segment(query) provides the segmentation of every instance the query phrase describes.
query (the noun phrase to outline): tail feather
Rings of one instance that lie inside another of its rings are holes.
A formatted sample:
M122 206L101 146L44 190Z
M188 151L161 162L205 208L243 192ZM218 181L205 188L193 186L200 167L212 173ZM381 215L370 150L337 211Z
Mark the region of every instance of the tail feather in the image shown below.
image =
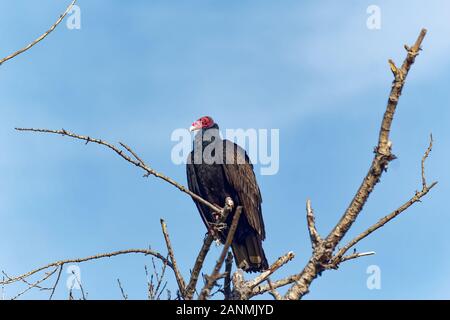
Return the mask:
M235 241L232 244L232 249L235 260L237 267L242 269L247 272L260 272L268 268L268 263L264 251L262 247L262 241L254 234L248 234L241 242Z

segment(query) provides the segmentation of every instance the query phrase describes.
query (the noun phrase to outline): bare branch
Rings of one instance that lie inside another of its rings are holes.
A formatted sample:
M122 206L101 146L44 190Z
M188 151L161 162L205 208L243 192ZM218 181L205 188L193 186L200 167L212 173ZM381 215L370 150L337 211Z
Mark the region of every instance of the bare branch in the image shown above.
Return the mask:
M268 281L270 276L276 271L295 257L294 252L289 252L283 256L279 258L265 271L253 279L248 281L245 281L242 275L235 273L233 277L233 290L232 297L235 299L247 300L257 295L272 291L273 296L273 290L277 288L293 282L283 282L277 281L274 283L270 282L270 286L268 285L258 285L264 281Z
M156 269L155 262L154 264L154 259L152 258L153 267L154 269L154 273L156 276L157 284L154 293L154 297L156 297L156 300L159 300L161 295L164 291L165 288L167 284L167 280L164 284L161 289L162 280L163 281L167 265L167 263L163 263L163 265L161 269L161 275L159 275Z
M84 288L79 278L78 279L78 275L72 270L72 273L76 281L78 286L80 289L82 296L82 300L86 300L87 294L85 294ZM72 290L74 288L71 288L71 292Z
M40 279L33 283L30 283L21 279L24 282L28 285L26 289L22 291L12 298L11 299L11 300L15 300L19 298L21 296L26 293L30 290L34 288L40 288L40 286L39 285L48 279L57 271L58 271L58 268L55 268L55 269L49 272L45 273L44 277ZM5 272L2 273L9 279L5 281L1 284L7 284L7 281L12 280L14 280L8 276L7 276Z
M273 296L275 300L281 300L283 299L280 293L274 288L273 289L272 281L271 283L270 279L267 279L268 284L270 289L269 293Z
M195 263L191 273L191 277L188 286L187 286L185 299L190 300L192 299L195 292L196 286L198 279L200 273L203 266L204 261L212 243L214 239L210 232L206 234L203 244L198 255Z
M260 285L255 287L252 291L248 297L249 298L253 297L254 296L263 294L272 290L275 289L291 284L300 279L300 274L295 274L297 275L292 275L279 280L273 282L271 281L270 285L266 284L267 285Z
M44 33L32 42L25 47L4 58L3 57L0 61L0 65L7 61L28 50L48 36L63 20L67 14L71 11L77 0L73 0L70 4L65 11L50 28Z
M125 160L140 168L146 172L145 176L152 175L165 181L171 184L201 203L207 206L212 210L217 213L219 217L218 224L223 223L233 208L233 204L231 199L226 199L224 208L221 208L205 200L172 179L156 171L148 166L130 147L123 143L119 144L126 150L123 150L108 142L88 136L79 135L68 131L64 129L56 130L29 128L15 128L16 130L33 132L55 134L69 137L80 140L86 141L86 144L92 142L106 147L112 150L118 155ZM198 256L188 285L185 290L185 299L192 299L198 279L199 274L203 265L204 260L209 250L211 244L214 239L213 233L210 228L208 235L205 239L201 250ZM125 151L129 152L132 156L127 155Z
M412 47L405 46L407 55L400 69L396 67L392 60L389 61L390 67L394 75L393 83L380 129L378 143L374 151L375 155L371 165L357 192L339 221L322 243L314 248L313 254L304 269L297 275L288 279L294 281L294 283L284 296L285 299L296 300L300 298L309 292L309 287L312 282L322 271L326 269L332 258L333 252L339 243L343 238L351 227L362 210L370 195L380 180L383 173L387 168L389 162L396 158L391 152L392 143L389 138L392 123L398 102L404 86L406 78L410 69L421 49L421 45L426 33L426 29L422 29L415 43Z
M144 166L146 166L145 162L132 150L129 146L121 142L118 143L129 152L138 162Z
M181 296L184 297L185 293L185 282L178 268L173 249L170 240L168 232L166 222L162 219L160 220L161 224L162 230L165 240L169 256L173 266L172 270L173 269L179 289Z
M427 185L425 173L425 162L426 160L429 156L432 150L433 146L433 136L434 135L430 134L430 140L429 145L427 149L422 158L421 165L422 183L423 190L427 188Z
M208 232L205 237L204 241L193 268L191 273L191 277L188 285L186 289L185 299L190 300L192 299L195 292L197 283L204 261L212 243L214 239L213 231L208 227ZM225 201L225 205L223 210L218 221L219 224L225 222L229 214L233 209L233 204L228 197Z
M380 228L406 210L414 204L421 201L421 200L438 182L434 182L428 186L426 182L425 173L425 161L428 157L432 149L433 143L432 137L430 137L430 141L429 146L425 152L421 162L422 190L420 191L416 191L415 195L406 202L401 206L386 216L381 219L376 223L360 234L348 243L342 248L338 252L333 258L331 264L336 266L343 261L343 257L346 252L360 241L368 236L372 233Z
M125 292L122 286L120 279L118 278L117 280L119 288L120 288L121 294L124 300L128 300L128 296Z
M208 298L211 289L219 278L218 276L221 268L223 264L229 248L233 240L234 236L240 216L242 211L242 207L238 206L235 211L231 225L228 231L228 235L221 254L219 258L211 275L207 277L207 282L201 291L199 299L204 300Z
M149 176L152 175L169 183L201 203L207 206L212 210L220 214L223 214L223 209L205 200L171 178L160 173L151 168L144 163L131 148L122 143L121 144L126 150L130 152L135 159L134 159L129 156L122 150L110 143L102 140L69 132L64 129L58 130L41 129L31 128L15 128L16 130L21 131L56 134L69 137L80 140L86 141L86 143L92 142L106 147L112 150L125 160L140 168L146 172L145 176Z
M355 253L345 256L345 253L363 239L393 219L401 213L407 210L413 204L420 201L438 182L433 182L429 187L426 183L421 191L416 193L413 197L392 213L379 220L378 222L356 237L338 251L335 256L331 259L329 263L324 264L322 268L329 269L337 269L339 265L343 262L375 254L373 251L361 253ZM279 288L298 281L303 278L306 271L304 270L310 270L306 267L301 274L290 276L280 280L271 283L273 289ZM423 157L421 162L422 174L422 182L425 178L425 161L429 156L431 152L433 141L430 137L430 144ZM269 285L263 285L254 288L252 292L249 296L250 297L268 292L270 293L271 289Z
M426 29L422 29L420 34L413 47L408 50L407 56L400 69L395 68L396 74L389 97L385 113L381 125L378 144L375 150L375 156L368 172L356 194L352 200L348 208L334 229L331 231L326 240L329 244L331 250L335 248L340 240L341 240L352 225L361 211L368 198L375 186L379 181L389 162L396 158L391 152L391 143L389 139L389 135L395 111L409 70L419 52L421 44L426 34Z
M32 286L33 288L37 288L41 290L41 291L48 290L52 290L52 288L48 287L44 287L39 285L39 284L29 282L27 279L21 279L20 281L24 283L28 286ZM5 277L9 279L11 279L8 274L4 271L2 271L3 277L3 282L5 279ZM4 286L4 284L1 285Z
M374 255L377 254L373 251L369 251L371 252L355 253L342 257L341 262L341 263L347 261L355 259L362 257Z
M225 273L226 273L224 281L224 300L230 300L231 296L231 275L233 259L233 254L229 251L226 259L225 262Z
M49 300L51 300L55 292L57 286L59 282L63 268L63 266L62 264L59 268L59 272L58 273L57 278L54 285L53 285L50 297L49 296Z
M130 254L134 253L139 254L151 255L161 260L165 263L170 267L173 268L172 263L159 253L153 250L147 249L130 249L126 250L122 250L108 253L99 254L83 258L79 258L62 260L51 263L28 272L24 274L1 281L0 285L6 284L4 285L10 284L16 282L33 275L41 271L48 269L52 267L60 267L66 264L73 263L79 263L88 261L117 256L119 255Z
M307 223L310 237L313 250L322 240L318 232L317 231L315 224L315 219L313 210L311 206L311 202L308 198L306 205L307 217Z
M246 281L246 286L247 286L251 289L252 289L261 283L265 281L276 271L294 258L295 256L294 252L291 251L289 252L283 256L278 258L270 267L255 278L254 279L247 282Z
M400 207L381 219L376 223L360 234L343 247L338 252L332 260L334 264L338 263L342 256L352 247L363 239L370 235L372 233L380 228L406 210L415 203L420 201L420 199L426 195L438 182L435 182L429 186L426 186L425 189L417 193Z

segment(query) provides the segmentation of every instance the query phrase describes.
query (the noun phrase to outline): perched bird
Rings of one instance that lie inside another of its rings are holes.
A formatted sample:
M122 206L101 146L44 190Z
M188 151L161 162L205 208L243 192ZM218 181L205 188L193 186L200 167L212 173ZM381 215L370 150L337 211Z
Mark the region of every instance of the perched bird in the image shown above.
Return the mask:
M224 140L220 137L218 126L211 117L206 116L199 119L192 124L189 131L198 131L195 136L192 151L187 158L187 177L189 189L193 192L209 202L223 208L227 196L231 198L234 203L234 208L242 205L242 211L231 246L237 267L247 272L258 272L269 268L262 246L262 242L265 238L265 230L261 208L262 198L250 160L243 148L228 140ZM211 227L218 221L216 216L209 207L193 199L208 230L215 230ZM234 215L230 214L225 221L226 227L218 230L216 236L224 243Z

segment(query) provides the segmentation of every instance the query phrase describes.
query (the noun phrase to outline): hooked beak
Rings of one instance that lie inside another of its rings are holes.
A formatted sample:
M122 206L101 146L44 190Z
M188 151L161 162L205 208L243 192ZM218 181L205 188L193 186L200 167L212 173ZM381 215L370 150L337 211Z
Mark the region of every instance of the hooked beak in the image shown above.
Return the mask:
M201 129L201 127L202 127L200 122L197 121L193 123L192 124L189 129L190 133L191 132Z

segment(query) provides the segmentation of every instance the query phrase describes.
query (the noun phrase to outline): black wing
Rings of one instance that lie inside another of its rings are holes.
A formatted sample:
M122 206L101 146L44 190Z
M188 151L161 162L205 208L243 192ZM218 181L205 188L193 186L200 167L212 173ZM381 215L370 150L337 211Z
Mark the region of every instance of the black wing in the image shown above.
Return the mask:
M223 166L226 177L230 186L234 188L244 208L245 215L250 225L258 234L261 240L265 240L265 230L261 207L262 199L259 187L257 183L251 162L244 149L232 142L224 139L225 164Z
M203 198L204 197L201 192L200 187L197 180L197 174L195 170L194 162L193 157L193 152L191 152L187 159L186 169L188 185L189 190L194 193ZM207 218L210 214L209 210L204 208L202 204L200 204L197 200L193 198L193 200L196 205L198 209L202 219L205 225L209 231L209 226Z

